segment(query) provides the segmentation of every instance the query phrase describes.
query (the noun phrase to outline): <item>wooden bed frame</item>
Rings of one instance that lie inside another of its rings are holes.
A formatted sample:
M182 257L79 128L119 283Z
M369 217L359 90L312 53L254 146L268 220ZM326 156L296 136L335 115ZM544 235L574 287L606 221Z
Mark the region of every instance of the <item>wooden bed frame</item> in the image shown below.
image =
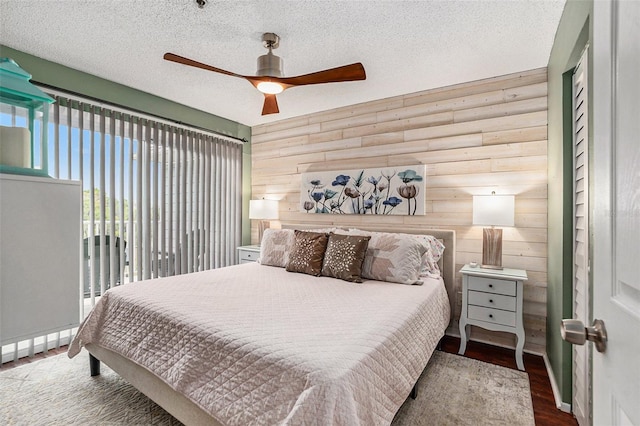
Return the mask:
M85 347L90 355L90 367L92 376L100 374L100 362L103 362L129 383L156 403L178 420L186 425L194 425L223 426L218 420L181 394L174 390L162 380L148 370L114 352L94 344L87 344ZM455 269L455 231L451 230L430 229L416 230L418 229L401 231L405 233L432 235L444 242L446 248L443 257L440 262L440 267L450 302L452 315L453 314ZM294 229L310 229L323 227L321 225L297 224L283 224L283 228ZM359 229L382 232L399 232L396 230L391 231L382 227L358 226ZM415 398L415 386L411 396Z

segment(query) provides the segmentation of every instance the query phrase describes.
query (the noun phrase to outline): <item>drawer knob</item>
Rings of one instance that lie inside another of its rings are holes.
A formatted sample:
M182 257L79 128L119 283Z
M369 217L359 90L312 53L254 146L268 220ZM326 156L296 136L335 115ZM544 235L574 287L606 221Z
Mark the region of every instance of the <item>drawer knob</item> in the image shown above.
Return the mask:
M489 288L493 288L493 284L489 284L488 286Z
M493 300L494 299L489 299L489 303L494 303Z
M493 314L489 314L489 318L493 318Z

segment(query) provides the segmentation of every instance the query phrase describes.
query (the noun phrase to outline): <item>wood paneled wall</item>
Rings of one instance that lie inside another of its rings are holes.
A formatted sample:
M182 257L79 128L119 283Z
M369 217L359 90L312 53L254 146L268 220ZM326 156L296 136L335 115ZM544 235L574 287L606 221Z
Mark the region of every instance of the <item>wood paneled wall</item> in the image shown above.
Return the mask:
M252 199L271 198L280 200L280 220L284 222L313 223L320 225L355 226L374 223L399 231L427 227L457 230L456 264L459 268L470 261L481 261L482 227L472 226L472 194L516 194L515 228L504 228L503 266L527 269L529 278L524 289L524 319L527 338L525 350L543 354L545 348L547 264L547 73L544 68L370 102L257 126L252 129ZM301 176L303 172L379 167L401 167L413 164L427 164L425 216L373 216L308 214L299 211ZM474 329L471 338L509 347L515 347L514 335ZM449 333L457 335L461 300L461 276L457 274L456 311ZM252 227L252 241L257 242L256 223Z

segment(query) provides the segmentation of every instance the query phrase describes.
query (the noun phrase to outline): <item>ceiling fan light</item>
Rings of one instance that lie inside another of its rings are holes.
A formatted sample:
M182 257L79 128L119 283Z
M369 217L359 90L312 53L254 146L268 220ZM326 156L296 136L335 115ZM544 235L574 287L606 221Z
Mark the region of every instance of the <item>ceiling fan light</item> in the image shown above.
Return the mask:
M261 92L267 94L277 94L281 93L284 89L282 85L276 82L268 81L264 81L259 83L258 82L257 89Z

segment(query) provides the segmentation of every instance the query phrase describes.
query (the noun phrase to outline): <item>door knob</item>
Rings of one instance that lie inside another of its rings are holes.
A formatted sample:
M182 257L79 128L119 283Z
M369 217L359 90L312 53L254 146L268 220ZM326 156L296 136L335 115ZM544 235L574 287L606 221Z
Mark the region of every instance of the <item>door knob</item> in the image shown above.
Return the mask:
M571 344L582 345L588 340L594 342L598 352L605 352L606 348L607 336L606 330L603 320L595 319L591 327L585 327L583 323L579 320L571 319L563 319L561 326L561 334L563 339Z

